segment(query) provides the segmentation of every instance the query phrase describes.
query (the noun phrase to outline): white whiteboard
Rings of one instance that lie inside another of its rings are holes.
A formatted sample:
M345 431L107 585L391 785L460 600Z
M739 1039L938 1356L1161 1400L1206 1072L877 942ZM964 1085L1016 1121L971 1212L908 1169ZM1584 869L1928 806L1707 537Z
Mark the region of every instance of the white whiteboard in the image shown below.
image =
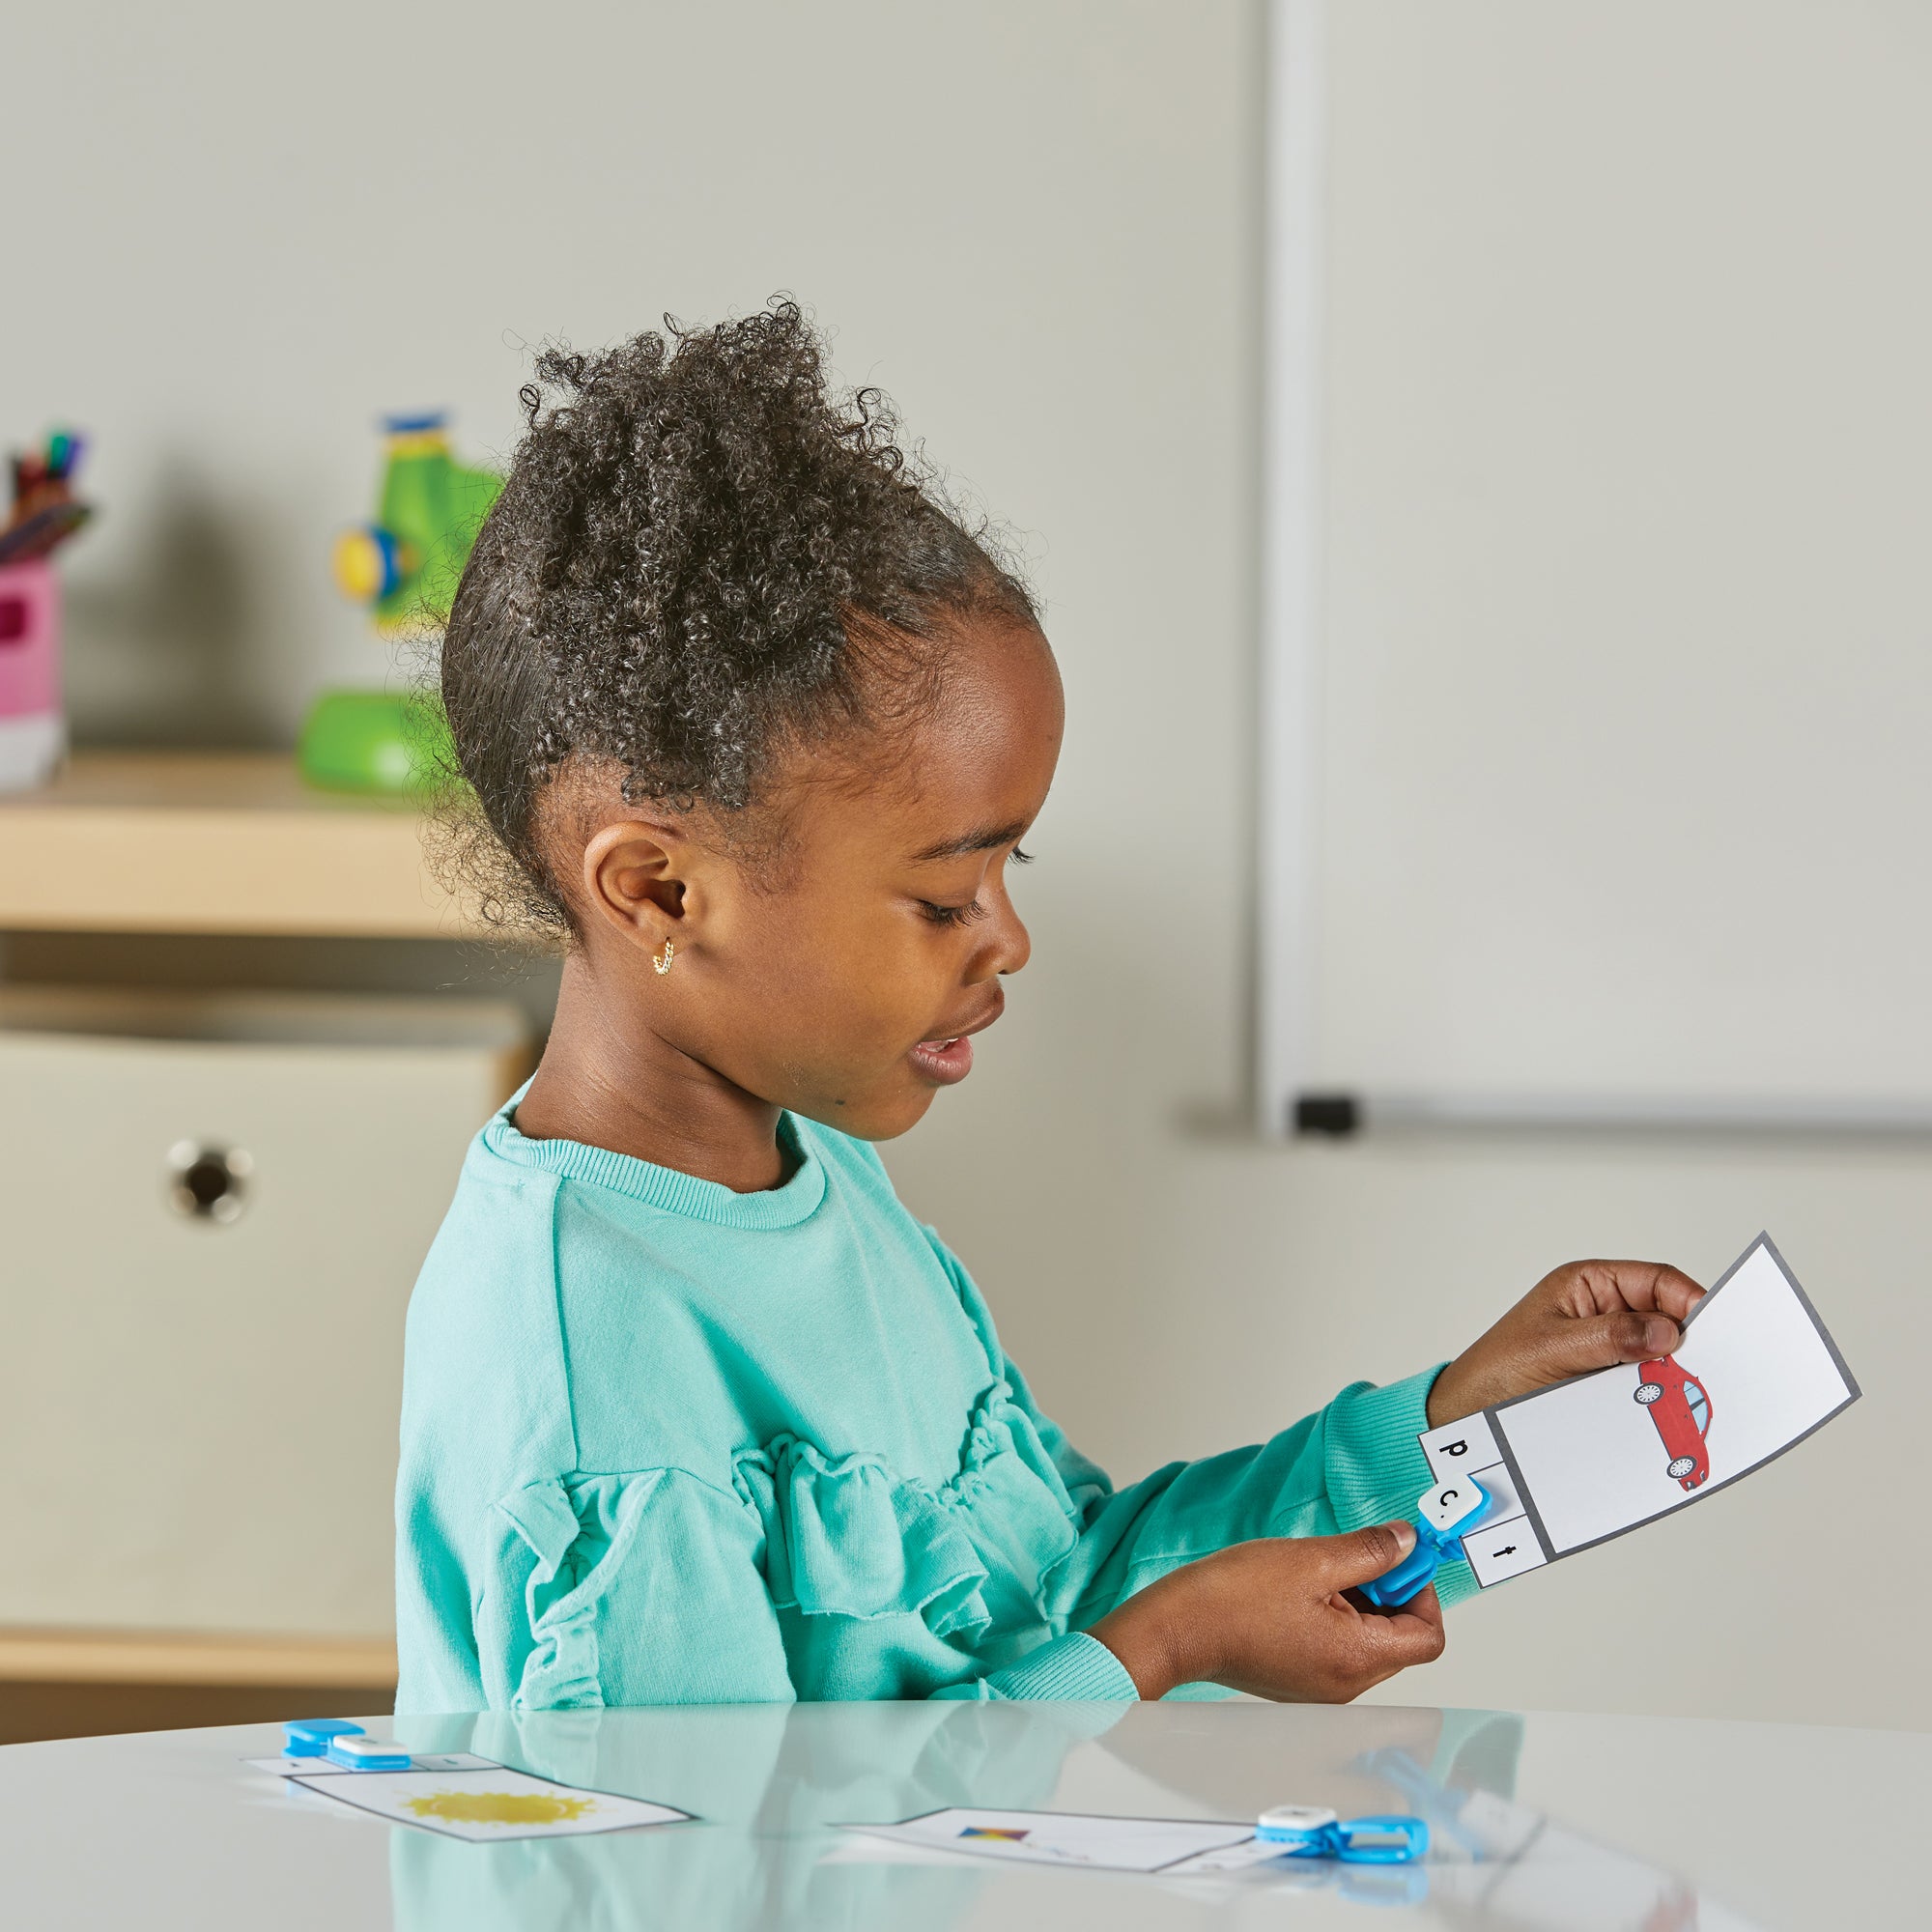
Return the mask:
M1804 0L1280 0L1272 12L1261 1105L1271 1126L1307 1091L1394 1096L1423 1112L1932 1120L1932 7Z

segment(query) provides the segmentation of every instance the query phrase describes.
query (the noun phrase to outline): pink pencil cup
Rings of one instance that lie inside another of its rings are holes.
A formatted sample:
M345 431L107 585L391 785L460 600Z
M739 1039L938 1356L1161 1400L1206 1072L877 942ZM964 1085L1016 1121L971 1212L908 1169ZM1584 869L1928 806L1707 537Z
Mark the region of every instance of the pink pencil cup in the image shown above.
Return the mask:
M47 781L57 768L66 752L66 726L61 705L58 648L59 603L57 580L47 561L35 561L0 567L0 791L28 789Z

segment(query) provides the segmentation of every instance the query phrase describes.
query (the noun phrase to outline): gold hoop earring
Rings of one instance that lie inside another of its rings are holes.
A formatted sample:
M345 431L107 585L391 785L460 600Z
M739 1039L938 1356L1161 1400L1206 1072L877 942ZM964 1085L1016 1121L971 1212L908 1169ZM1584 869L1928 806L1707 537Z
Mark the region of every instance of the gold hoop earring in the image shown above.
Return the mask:
M662 956L652 955L652 962L655 972L661 976L668 973L673 962L674 949L672 941L667 938Z

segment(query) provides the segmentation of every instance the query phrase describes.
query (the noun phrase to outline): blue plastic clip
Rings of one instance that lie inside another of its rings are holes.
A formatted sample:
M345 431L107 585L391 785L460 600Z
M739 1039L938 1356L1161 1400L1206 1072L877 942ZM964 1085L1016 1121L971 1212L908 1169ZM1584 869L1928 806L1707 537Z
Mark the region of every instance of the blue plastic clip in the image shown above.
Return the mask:
M333 1737L363 1734L363 1727L351 1721L339 1719L309 1719L284 1722L284 1754L291 1757L323 1756L329 1741Z
M1389 1814L1369 1815L1342 1822L1331 1808L1285 1805L1261 1813L1255 1836L1259 1842L1279 1845L1283 1856L1333 1860L1353 1863L1378 1864L1407 1863L1424 1858L1431 1836L1427 1823L1419 1817Z
M1441 1563L1462 1556L1463 1537L1481 1524L1494 1501L1481 1484L1465 1477L1427 1492L1417 1501L1417 1541L1408 1555L1384 1575L1360 1587L1360 1594L1378 1608L1393 1608L1408 1602L1430 1584Z

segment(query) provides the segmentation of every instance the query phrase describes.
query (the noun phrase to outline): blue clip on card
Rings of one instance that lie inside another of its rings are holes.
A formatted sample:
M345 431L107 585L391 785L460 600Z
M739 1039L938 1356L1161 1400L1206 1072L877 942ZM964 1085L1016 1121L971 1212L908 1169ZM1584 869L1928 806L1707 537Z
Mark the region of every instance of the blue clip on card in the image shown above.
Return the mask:
M1492 1506L1492 1498L1480 1483L1464 1478L1429 1492L1417 1500L1417 1541L1408 1555L1390 1571L1360 1588L1360 1594L1378 1608L1395 1608L1411 1600L1432 1582L1441 1563L1462 1556L1462 1538L1481 1525Z
M325 1754L330 1739L341 1736L361 1735L364 1727L351 1721L342 1719L309 1719L284 1722L284 1755L292 1757L320 1756Z
M1334 1809L1284 1804L1261 1813L1256 1833L1258 1842L1280 1845L1283 1856L1330 1859L1352 1863L1385 1864L1412 1862L1427 1855L1430 1829L1422 1818L1403 1815L1374 1815L1341 1821Z
M406 1771L412 1768L412 1755L403 1746L393 1741L373 1738L360 1734L332 1737L328 1742L326 1753L328 1762L352 1771Z

